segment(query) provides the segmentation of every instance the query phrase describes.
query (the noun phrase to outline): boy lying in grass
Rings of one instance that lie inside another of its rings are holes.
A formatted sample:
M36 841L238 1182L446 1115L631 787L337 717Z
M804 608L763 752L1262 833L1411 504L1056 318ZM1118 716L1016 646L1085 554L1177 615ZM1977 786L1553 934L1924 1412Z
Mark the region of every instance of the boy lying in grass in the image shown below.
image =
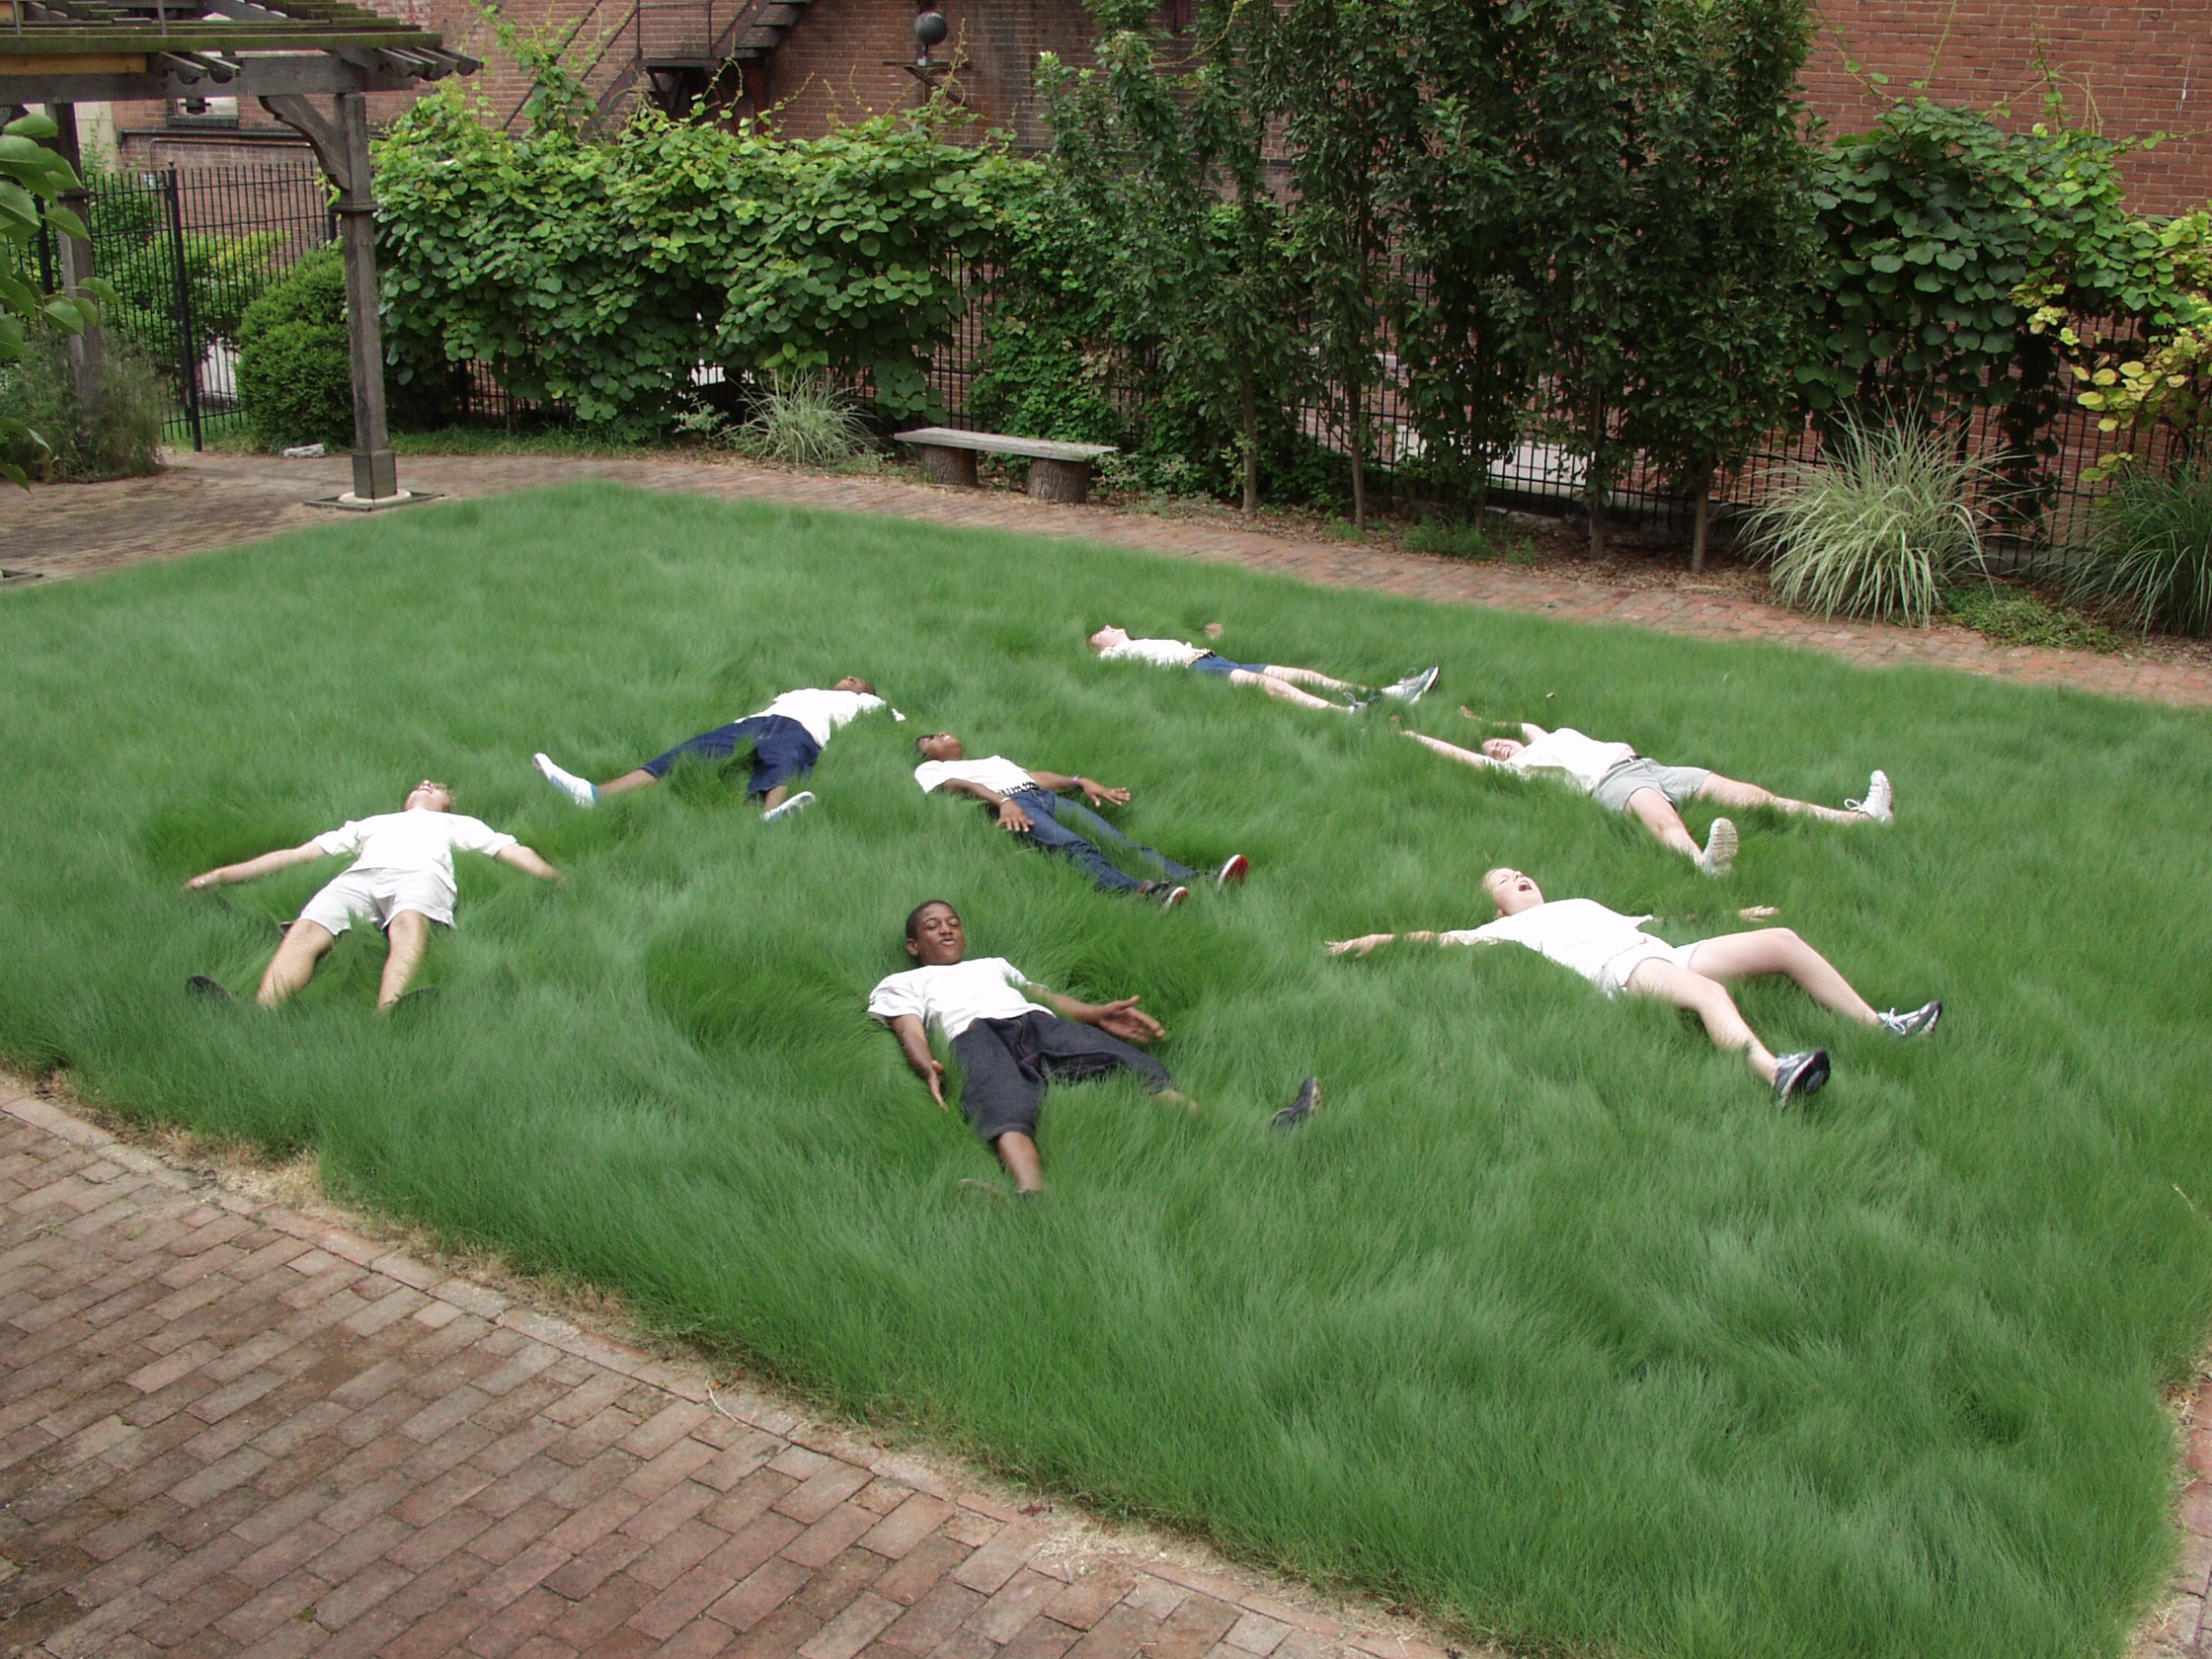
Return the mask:
M969 760L960 738L946 732L920 736L914 745L924 758L913 773L924 794L942 790L971 796L994 808L998 826L1036 846L1062 854L1083 868L1100 891L1140 893L1170 908L1187 897L1193 871L1151 848L1135 843L1090 808L1105 805L1127 805L1129 790L1107 786L1081 776L1027 770L998 755ZM1136 850L1165 879L1137 880L1114 866L1098 848L1101 838ZM1215 881L1223 886L1241 882L1250 867L1243 854L1234 854L1216 872ZM1061 792L1079 790L1087 797L1090 807L1061 799Z
M1623 915L1585 898L1547 902L1534 880L1518 870L1499 868L1487 872L1481 885L1496 907L1497 919L1481 927L1442 932L1378 933L1327 944L1330 955L1363 954L1396 938L1447 945L1510 942L1523 945L1592 981L1610 998L1625 992L1658 998L1697 1014L1719 1050L1744 1053L1752 1068L1783 1103L1815 1092L1829 1079L1830 1066L1826 1051L1813 1050L1776 1056L1759 1040L1736 1006L1723 982L1778 974L1788 976L1819 1005L1901 1038L1932 1032L1941 1014L1939 1000L1905 1013L1874 1010L1824 958L1789 928L1767 928L1718 936L1677 947L1640 930L1651 917ZM1746 920L1773 915L1770 908L1740 910Z
M1080 1081L1126 1069L1138 1073L1157 1099L1196 1111L1199 1104L1177 1090L1167 1067L1136 1047L1164 1036L1160 1023L1139 1008L1135 994L1100 1005L1086 1003L1034 985L1004 958L965 961L965 934L957 910L943 900L917 906L906 921L906 949L919 967L884 978L869 994L868 1012L889 1026L940 1110L947 1110L943 1066L928 1045L931 1028L948 1044L963 1072L962 1106L979 1138L995 1151L1022 1196L1042 1191L1042 1164L1035 1138L1039 1113L1050 1079ZM1322 1105L1319 1078L1307 1076L1291 1105L1273 1115L1274 1126L1289 1129L1311 1118Z
M375 923L385 930L388 953L379 988L378 1009L387 1010L402 997L426 951L432 924L451 926L457 895L451 854L456 847L485 853L542 880L559 881L560 873L527 846L476 819L452 812L453 794L444 784L425 779L408 792L400 812L354 821L296 846L204 872L186 883L188 891L249 880L318 858L356 853L356 863L312 897L287 931L264 973L256 997L261 1006L275 1008L308 982L318 961L356 920ZM230 991L208 976L194 976L193 989L227 999Z
M833 733L860 715L887 706L867 680L849 674L830 688L802 688L783 692L761 711L692 738L631 771L596 786L556 764L542 750L532 757L537 770L579 807L592 807L601 796L633 791L656 784L684 755L693 754L714 762L727 761L742 743L752 745L748 795L760 801L762 821L771 822L800 811L816 799L810 791L790 795L790 783L809 774Z
M1337 679L1313 670L1276 665L1235 663L1206 648L1174 640L1134 638L1118 625L1105 625L1089 636L1086 645L1104 661L1136 661L1225 677L1231 684L1259 686L1271 696L1305 707L1348 712L1364 707L1379 695L1409 702L1418 699L1433 686L1440 671L1435 666L1408 673L1390 686L1375 690ZM1346 699L1343 703L1330 702L1300 687L1320 686ZM1220 624L1208 624L1208 634L1219 634Z
M1700 767L1667 766L1639 754L1628 744L1600 742L1568 727L1552 730L1522 722L1523 741L1495 737L1482 744L1480 753L1411 731L1404 735L1446 757L1476 768L1495 766L1520 774L1561 777L1606 807L1634 817L1665 845L1692 858L1701 873L1718 877L1728 872L1740 842L1737 828L1727 817L1715 818L1701 850L1677 811L1680 804L1696 797L1731 807L1769 806L1832 823L1893 823L1893 792L1886 772L1872 772L1866 798L1839 810L1775 794L1757 785L1730 779ZM1461 714L1477 718L1463 707Z

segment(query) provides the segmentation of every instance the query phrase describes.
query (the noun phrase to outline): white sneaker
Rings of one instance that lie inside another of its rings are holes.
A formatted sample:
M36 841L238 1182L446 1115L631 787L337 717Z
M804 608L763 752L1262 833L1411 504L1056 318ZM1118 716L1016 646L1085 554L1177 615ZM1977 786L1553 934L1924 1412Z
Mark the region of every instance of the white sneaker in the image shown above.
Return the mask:
M1729 819L1723 817L1713 820L1704 849L1696 859L1697 866L1701 873L1714 877L1725 876L1730 870L1739 847L1739 835L1736 828Z
M812 791L802 791L790 796L777 806L762 813L761 818L763 823L774 823L802 811L817 800Z
M1862 801L1846 799L1846 810L1858 812L1883 825L1893 824L1894 818L1894 790L1886 772L1877 769L1871 773L1866 797Z
M1942 1003L1938 1000L1933 1000L1916 1009L1902 1012L1895 1010L1881 1010L1877 1016L1882 1028L1893 1037L1906 1038L1927 1034L1935 1029L1942 1013Z
M560 767L544 751L533 754L534 765L543 776L580 808L590 808L597 803L597 789L587 780Z

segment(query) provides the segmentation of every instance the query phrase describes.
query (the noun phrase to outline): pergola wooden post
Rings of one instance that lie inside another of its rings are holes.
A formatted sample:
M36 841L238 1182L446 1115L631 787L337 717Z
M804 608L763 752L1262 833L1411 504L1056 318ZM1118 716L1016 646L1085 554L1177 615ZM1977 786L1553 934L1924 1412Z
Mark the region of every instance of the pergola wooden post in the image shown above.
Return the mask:
M387 430L380 321L380 295L375 263L373 202L365 96L356 90L335 94L333 117L327 119L306 95L264 96L263 107L306 136L339 193L337 203L347 290L355 429L353 505L376 505L402 498Z
M99 324L91 324L67 342L79 427L88 428L99 402L105 352ZM60 282L64 293L77 291L95 273L90 241L67 235L57 236ZM53 146L82 179L83 161L73 104L53 104L50 114L59 129ZM90 224L89 197L83 190L64 193L58 202Z
M344 0L0 0L0 106L40 103L53 109L66 156L77 165L74 102L204 98L212 88L253 98L307 138L336 188L346 274L355 420L354 490L322 505L366 511L421 499L399 488L386 424L366 93L411 90L448 75L474 73L479 62L443 48L438 36ZM101 345L91 332L74 350L81 408L97 395ZM89 244L63 237L61 278L73 286L92 275Z

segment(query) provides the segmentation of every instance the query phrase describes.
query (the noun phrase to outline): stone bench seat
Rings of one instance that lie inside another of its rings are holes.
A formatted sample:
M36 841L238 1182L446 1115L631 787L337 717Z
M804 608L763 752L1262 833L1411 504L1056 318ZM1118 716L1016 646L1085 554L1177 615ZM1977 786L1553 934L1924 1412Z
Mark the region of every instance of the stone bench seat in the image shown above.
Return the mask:
M927 428L897 434L896 441L916 447L931 483L971 487L977 486L976 455L981 452L1029 458L1028 494L1040 500L1078 503L1086 500L1092 463L1117 451L1113 445L1067 442L946 428Z

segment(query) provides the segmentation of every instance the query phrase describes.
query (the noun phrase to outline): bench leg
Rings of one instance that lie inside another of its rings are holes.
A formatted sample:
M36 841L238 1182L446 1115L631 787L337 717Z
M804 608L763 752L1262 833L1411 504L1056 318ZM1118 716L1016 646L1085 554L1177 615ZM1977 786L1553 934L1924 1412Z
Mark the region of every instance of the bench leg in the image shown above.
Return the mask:
M925 476L932 483L948 486L976 487L978 483L976 452L972 450L920 444L919 451Z
M1080 504L1087 500L1090 465L1087 461L1069 461L1038 458L1030 462L1027 491L1034 498L1047 501Z

